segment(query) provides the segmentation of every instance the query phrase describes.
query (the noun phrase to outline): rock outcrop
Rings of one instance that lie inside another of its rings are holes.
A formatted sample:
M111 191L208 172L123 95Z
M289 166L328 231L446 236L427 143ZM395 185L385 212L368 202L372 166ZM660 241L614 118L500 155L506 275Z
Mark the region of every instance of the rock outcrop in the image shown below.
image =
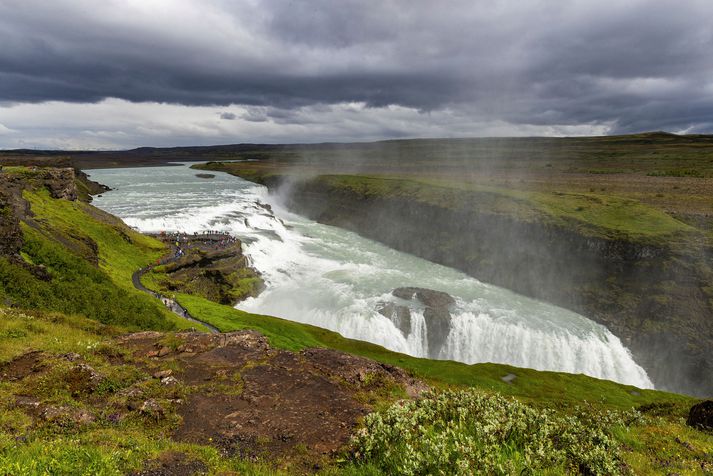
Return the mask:
M381 303L377 311L391 320L406 338L412 332L413 326L411 308L422 310L426 326L429 358L438 358L445 344L451 329L451 323L452 317L450 311L455 302L452 296L444 292L415 287L404 287L393 290L392 295L407 302L407 305L401 305L393 302Z
M129 420L133 428L155 428L156 423L164 426L173 442L213 446L226 456L306 464L304 474L327 456L334 456L348 444L361 419L379 404L404 394L416 398L429 390L428 386L398 367L327 348L307 348L298 352L276 348L260 333L246 330L219 334L195 332L165 333L148 331L116 336L101 352L86 351L91 356L91 365L79 354L57 354L50 352L28 352L0 365L0 383L12 389L5 393L13 408L22 413L37 426L76 428L98 423L110 427ZM46 399L51 391L73 401Z
M412 287L400 287L391 292L393 295L402 299L409 300L416 299L428 308L435 309L446 309L455 304L454 298L447 293L424 288Z
M78 199L87 202L92 202L92 195L98 195L110 190L110 187L99 183L90 179L88 175L79 169L74 169L76 177L76 182L78 185Z
M63 199L73 201L77 200L78 196L77 186L75 181L76 177L74 168L69 167L64 168L52 168L42 169L38 172L38 176L50 193L51 197L57 199Z
M257 271L250 267L247 258L243 253L241 241L227 235L218 239L214 238L208 239L199 236L183 235L181 239L180 247L182 255L172 260L160 268L161 274L157 275L162 287L171 292L180 292L198 295L215 302L223 304L234 305L247 297L257 295L262 289L262 281ZM156 236L174 247L175 238Z
M18 211L18 201L22 199L20 189L4 181L2 175L0 175L0 256L13 257L17 257L22 244L22 234Z
M217 447L225 454L254 458L260 456L283 457L294 453L296 448L302 448L302 454L311 459L335 452L347 442L358 422L370 409L364 397L395 385L411 396L417 396L428 389L426 385L410 376L400 368L329 349L306 349L298 353L272 348L265 337L254 331L240 331L223 334L187 333L176 334L173 348L165 348L161 332L143 332L119 337L116 344L132 351L134 358L148 358L157 369L152 377L175 378L175 385L183 386L187 395L176 408L181 419L172 436L174 440L191 443L210 444ZM162 418L165 411L139 393L132 397L137 411L153 418ZM176 369L169 375L165 370L168 366Z
M378 312L392 321L396 327L400 330L404 337L408 337L412 332L411 313L408 307L389 302L383 302L378 304L377 309Z
M111 190L107 186L91 180L87 174L73 166L73 161L69 157L23 156L0 156L0 171L3 166L20 166L29 168L32 172L24 178L35 181L39 178L40 182L48 189L54 198L61 198L71 200L80 200L91 203L92 196Z
M693 406L690 410L686 424L692 427L704 430L713 430L713 400L707 400Z

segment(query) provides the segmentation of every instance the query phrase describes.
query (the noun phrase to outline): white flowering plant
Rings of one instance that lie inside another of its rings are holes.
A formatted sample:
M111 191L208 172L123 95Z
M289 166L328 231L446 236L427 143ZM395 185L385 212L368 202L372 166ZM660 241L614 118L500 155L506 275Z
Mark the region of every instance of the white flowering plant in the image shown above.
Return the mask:
M364 427L352 438L354 463L375 466L387 474L412 475L509 474L570 474L615 475L624 472L617 443L610 433L611 428L626 425L639 417L635 413L619 414L609 412L600 419L592 415L591 411L579 411L572 415L559 415L550 410L537 409L517 401L472 390L433 392L421 399L397 402L384 411L370 414L366 417Z

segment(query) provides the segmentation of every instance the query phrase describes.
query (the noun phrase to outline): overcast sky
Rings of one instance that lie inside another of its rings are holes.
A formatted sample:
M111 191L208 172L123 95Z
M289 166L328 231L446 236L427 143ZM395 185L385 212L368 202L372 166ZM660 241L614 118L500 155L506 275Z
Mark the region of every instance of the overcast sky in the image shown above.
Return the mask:
M112 148L253 142L304 142L371 140L387 138L528 135L593 135L657 130L713 133L713 0L472 0L458 1L416 0L292 0L0 0L0 148Z

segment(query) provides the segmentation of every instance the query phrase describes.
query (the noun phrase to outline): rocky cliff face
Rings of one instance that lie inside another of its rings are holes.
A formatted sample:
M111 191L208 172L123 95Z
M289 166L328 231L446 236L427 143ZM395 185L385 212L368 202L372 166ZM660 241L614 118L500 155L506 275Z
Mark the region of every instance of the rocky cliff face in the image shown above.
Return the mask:
M91 202L91 196L110 190L110 188L91 180L86 173L73 166L73 161L70 157L36 156L0 156L0 169L4 166L11 166L26 167L30 172L24 178L31 179L43 178L47 187L55 198L61 198Z
M105 192L111 190L108 186L99 183L91 180L87 174L80 170L74 168L74 172L76 176L75 184L77 184L78 194L78 199L88 202L92 202L92 195L97 195Z
M54 168L39 168L35 167L27 169L20 173L11 173L0 171L0 255L19 262L24 263L19 257L19 252L22 246L22 231L20 227L20 220L28 220L30 213L29 206L22 196L23 190L27 188L46 188L53 198L75 201L78 197L75 171L72 167Z
M65 168L52 168L42 169L38 174L39 178L50 193L53 198L74 201L78 198L77 186L75 181L76 177L75 170L69 166Z
M354 191L331 187L316 179L289 186L286 203L291 210L321 222L346 228L405 252L461 270L481 280L574 310L603 324L622 339L659 388L698 394L713 394L713 358L708 354L713 342L713 281L710 266L712 251L704 246L682 252L668 246L592 237L549 224L480 212L477 207L463 208L448 208L391 197L366 196ZM272 180L267 185L275 190L279 182Z
M17 211L18 206L17 201L18 193L17 189L10 184L4 181L2 176L0 176L0 256L5 256L12 257L17 256L22 245L22 234L19 223L19 217Z

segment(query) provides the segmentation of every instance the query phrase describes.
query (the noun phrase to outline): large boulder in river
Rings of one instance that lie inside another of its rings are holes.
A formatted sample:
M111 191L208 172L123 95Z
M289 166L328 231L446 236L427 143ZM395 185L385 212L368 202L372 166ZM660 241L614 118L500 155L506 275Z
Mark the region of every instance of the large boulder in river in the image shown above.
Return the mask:
M391 295L407 300L411 300L415 298L423 304L424 306L436 309L443 308L448 308L454 304L455 302L454 298L445 292L432 290L424 288L412 287L401 287L393 290Z
M455 303L454 298L447 293L423 288L413 287L396 288L392 293L395 297L410 301L416 300L425 307L423 314L426 322L428 345L428 353L430 358L438 358L443 347L450 332L452 317L450 313L450 309Z
M427 307L424 311L424 317L427 329L428 344L429 358L439 358L441 351L445 345L452 326L452 316L447 308L433 308Z
M713 430L713 400L707 400L693 406L690 410L686 425L703 430Z
M379 313L391 320L394 324L402 333L406 338L410 334L412 329L411 318L411 314L409 308L405 306L401 306L390 302L383 302L378 305L377 310Z

